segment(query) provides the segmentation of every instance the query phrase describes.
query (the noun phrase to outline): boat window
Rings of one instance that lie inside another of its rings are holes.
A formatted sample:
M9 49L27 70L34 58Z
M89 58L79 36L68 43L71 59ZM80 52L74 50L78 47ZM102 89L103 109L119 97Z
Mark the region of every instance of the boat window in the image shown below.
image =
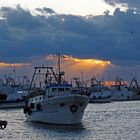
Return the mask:
M70 88L65 88L65 91L70 91Z
M60 92L65 90L63 89L65 88L58 88L58 92L59 90Z
M57 88L52 88L52 92L53 92L57 91Z

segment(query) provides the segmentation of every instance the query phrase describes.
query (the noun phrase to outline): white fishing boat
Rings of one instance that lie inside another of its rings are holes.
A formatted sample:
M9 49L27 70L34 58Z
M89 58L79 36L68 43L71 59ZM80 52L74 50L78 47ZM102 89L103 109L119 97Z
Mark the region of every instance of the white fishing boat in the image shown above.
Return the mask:
M83 81L81 82L79 77L75 77L71 79L71 84L73 85L72 88L72 92L75 94L82 94L83 96L83 94L88 96L87 93L86 89L87 91L85 84L84 86ZM73 82L74 80L74 84Z
M6 78L6 82L2 82L4 81L1 79L0 80L0 108L10 108L23 107L24 105L23 97L20 96L20 94L18 94L18 85L15 84L13 79L11 78Z
M19 97L20 95L23 99L28 96L28 94L30 86L30 81L27 76L18 76L18 85L17 83L18 87L18 91Z
M133 100L135 98L136 94L137 93L132 92L134 91L129 88L128 87L124 81L123 80L123 79L118 77L117 79L116 77L115 85L113 85L110 87L111 95L112 93L111 100L114 101L120 101Z
M44 67L35 67L35 71L31 83L30 95L28 97L24 110L25 115L28 121L41 122L56 124L77 124L81 122L83 117L84 112L89 100L88 101L88 97L84 95L80 95L72 93L72 85L67 83L64 79L64 72L60 72L60 65L59 67L59 71L57 75L53 70L53 67L46 67L42 66ZM40 74L45 76L44 82L40 82L40 77L38 83L39 83L39 87L37 88L32 85L36 85L32 82L34 81L36 75L41 75ZM43 71L44 69L45 73Z
M102 81L97 81L95 77L91 79L91 83L90 92L91 94L89 96L89 102L94 103L104 103L112 101L111 100L111 93L108 89L108 88L103 85L105 84L102 84Z

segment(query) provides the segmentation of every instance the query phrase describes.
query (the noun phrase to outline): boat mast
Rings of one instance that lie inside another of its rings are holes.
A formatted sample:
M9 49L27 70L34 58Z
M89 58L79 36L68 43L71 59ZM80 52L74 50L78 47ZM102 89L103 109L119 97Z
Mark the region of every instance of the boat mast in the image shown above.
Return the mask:
M60 75L61 66L60 65L61 61L60 63L61 59L61 56L59 52L58 57L58 74Z
M58 84L61 84L62 82L62 76L63 74L61 72L61 58L65 57L59 53L59 54L54 57L57 57L58 59L58 67L57 65L58 69Z

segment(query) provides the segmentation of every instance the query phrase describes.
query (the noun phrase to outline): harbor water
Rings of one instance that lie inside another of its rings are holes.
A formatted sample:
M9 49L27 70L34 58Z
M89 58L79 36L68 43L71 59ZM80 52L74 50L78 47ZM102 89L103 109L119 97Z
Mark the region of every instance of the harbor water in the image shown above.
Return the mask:
M55 125L39 123L35 123L27 122L22 109L4 109L0 110L0 120L6 120L8 123L6 129L2 130L0 130L0 139L3 140L52 140L50 139L59 140L140 140L140 101L128 101L124 102L115 102L99 104L89 104L86 109L85 112L82 123L78 125Z

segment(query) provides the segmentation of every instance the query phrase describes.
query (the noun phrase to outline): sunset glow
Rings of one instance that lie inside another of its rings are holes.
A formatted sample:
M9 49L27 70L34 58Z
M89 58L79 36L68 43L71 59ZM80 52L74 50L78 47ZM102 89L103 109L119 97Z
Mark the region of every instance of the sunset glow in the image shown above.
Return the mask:
M19 67L26 66L30 66L30 64L28 63L8 63L0 62L0 68L9 67Z
M67 61L72 62L76 64L81 64L81 66L84 65L86 66L91 65L89 66L97 65L103 67L107 67L105 66L111 65L111 61L102 60L94 59L95 58L91 59L87 59L77 58L71 56L63 55L64 56L60 59L62 59L67 62ZM50 55L46 58L49 60L53 60L55 57L52 55Z
M111 64L111 62L109 61L100 60L94 59L84 59L74 58L70 57L74 60L73 61L77 62L81 62L87 64L92 64L96 65L94 64L104 66Z
M86 77L90 77L94 75L101 74L105 71L107 67L112 66L112 63L109 61L94 59L90 59L92 58L88 59L76 58L71 56L63 55L65 56L61 58L61 66L62 70L64 70L68 76L69 77L79 76L81 72L85 72L84 73ZM47 60L51 61L56 62L56 58L52 55L49 55L47 58ZM57 65L57 63L54 64Z

